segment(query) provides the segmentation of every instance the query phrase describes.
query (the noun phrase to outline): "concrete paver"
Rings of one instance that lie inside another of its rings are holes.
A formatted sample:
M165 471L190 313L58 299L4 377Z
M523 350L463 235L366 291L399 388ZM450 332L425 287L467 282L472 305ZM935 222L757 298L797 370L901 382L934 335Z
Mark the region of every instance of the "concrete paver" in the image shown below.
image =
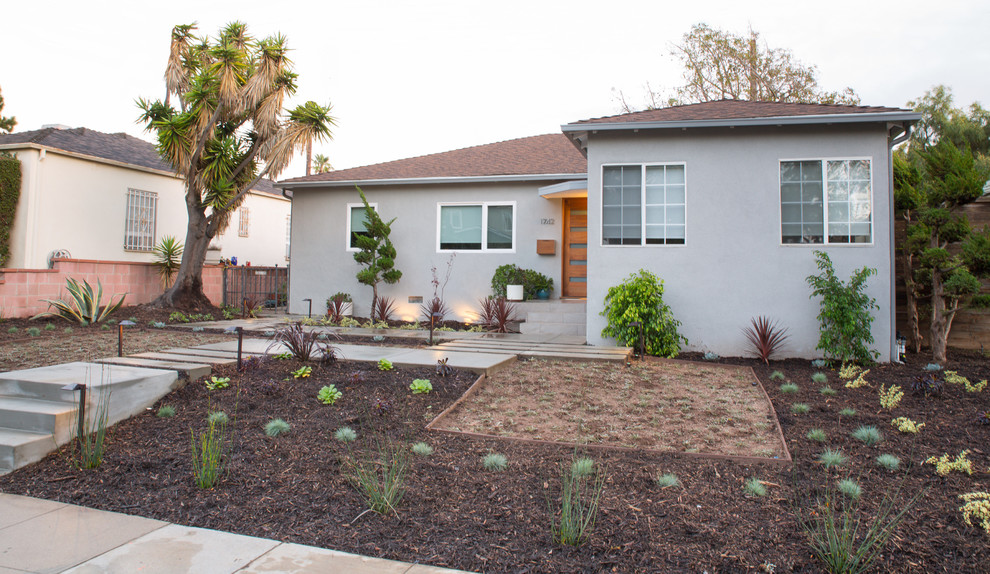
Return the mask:
M331 550L294 544L282 544L258 559L238 574L246 574L281 573L290 572L294 574L323 574L336 572L354 574L403 574L410 569L410 565L406 563L363 556Z
M208 357L200 355L195 355L168 350L164 351L151 351L130 355L130 357L143 358L175 362L204 364L208 365L229 364L236 361L236 353L233 358L229 357Z
M199 363L190 363L171 360L164 360L145 358L141 358L134 356L127 356L123 357L111 357L100 359L96 362L106 364L130 366L151 369L167 370L176 372L180 378L184 378L190 380L195 380L199 378L210 374L211 370L210 365Z
M186 574L232 574L280 544L276 541L217 531L170 524L117 547L74 568L67 570L66 574L129 574L137 572L144 574L170 574L180 572Z
M62 503L10 494L0 493L0 507L3 511L0 515L0 530L32 518L60 509L66 505Z
M0 566L40 573L58 573L102 554L120 545L164 526L166 522L69 505L64 506L10 526L0 529ZM10 499L4 497L0 502L6 507Z

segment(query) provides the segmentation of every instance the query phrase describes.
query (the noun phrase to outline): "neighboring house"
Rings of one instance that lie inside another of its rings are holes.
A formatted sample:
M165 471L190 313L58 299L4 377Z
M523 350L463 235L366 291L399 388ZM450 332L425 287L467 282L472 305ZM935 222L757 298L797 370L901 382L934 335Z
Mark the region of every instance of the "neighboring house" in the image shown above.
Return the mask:
M490 293L489 284L494 268L509 261L553 276L557 297L587 297L586 324L589 344L608 344L599 334L606 322L600 315L607 289L641 268L651 270L665 281L665 297L689 342L688 348L738 356L747 350L742 332L755 316L769 315L789 330L788 356L817 357L819 302L813 298L805 277L817 273L814 250L828 252L839 276L846 280L854 269L865 266L877 269L867 288L880 307L874 314L873 334L881 361L895 353L891 147L904 139L920 114L898 108L733 101L725 100L581 121L562 126L564 135L546 135L289 180L277 184L293 194L296 269L290 289L290 310L298 312L305 297L319 302L338 289L353 293L360 315L370 301L370 291L352 278L359 268L351 259L349 234L358 223L356 185L360 186L385 219L397 218L392 234L403 279L382 292L397 299L406 318L418 314L409 297L430 297L430 266L442 267L449 251L458 253L446 297L456 315L469 319L478 299ZM553 255L536 255L538 239L554 239L558 246Z
M54 255L85 260L137 262L153 261L152 247L166 234L184 241L187 221L183 181L161 160L152 144L125 134L107 134L83 128L47 127L39 130L0 135L0 150L15 154L22 164L22 187L11 237L11 258L3 265L7 268L45 269ZM287 228L291 202L273 188L270 181L262 181L248 196L241 209L245 212L243 233L238 234L239 214L234 214L225 236L214 240L223 247L220 256L258 265L287 265Z

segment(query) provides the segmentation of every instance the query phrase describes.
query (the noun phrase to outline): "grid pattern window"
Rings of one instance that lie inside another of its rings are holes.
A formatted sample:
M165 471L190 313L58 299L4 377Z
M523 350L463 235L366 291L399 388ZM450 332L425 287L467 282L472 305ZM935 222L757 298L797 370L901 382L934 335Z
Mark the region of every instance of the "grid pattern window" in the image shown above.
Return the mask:
M683 164L661 165L627 165L603 167L602 245L684 244L686 236L686 191L685 168Z
M867 159L850 159L846 160L823 160L781 161L780 166L781 208L781 236L783 244L831 244L872 243L871 161Z
M363 203L361 204L348 204L347 238L348 236L347 251L358 251L357 236L369 236L367 229L367 215ZM368 204L376 211L377 211L377 204Z
M285 248L285 259L288 260L290 259L291 230L291 216L287 214L286 219L286 225Z
M511 252L514 248L514 221L515 203L483 203L481 204L438 204L438 250L443 251L470 251Z
M158 193L129 189L127 193L124 249L132 251L152 251L155 245Z
M238 210L239 214L239 218L238 235L242 237L249 237L249 209L246 207L242 207Z

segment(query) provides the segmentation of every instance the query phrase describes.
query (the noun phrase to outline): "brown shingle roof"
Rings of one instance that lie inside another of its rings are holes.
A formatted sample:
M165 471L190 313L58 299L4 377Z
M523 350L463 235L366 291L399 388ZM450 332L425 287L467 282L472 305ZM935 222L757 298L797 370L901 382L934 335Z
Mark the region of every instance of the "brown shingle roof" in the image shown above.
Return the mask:
M719 100L714 101L635 112L625 114L589 119L571 123L572 126L587 124L656 122L672 122L787 117L804 116L862 114L867 113L910 112L911 110L886 107L772 102L755 102L740 100Z
M545 134L393 161L286 180L279 183L354 181L402 179L479 177L490 176L557 174L585 174L587 169L587 160L563 134Z
M7 134L0 134L0 145L34 144L49 148L141 167L169 172L173 172L172 167L162 160L153 144L132 136L122 133L109 134L82 127L70 129L49 127L43 129ZM273 181L265 179L260 181L252 190L282 197L281 192L273 187Z

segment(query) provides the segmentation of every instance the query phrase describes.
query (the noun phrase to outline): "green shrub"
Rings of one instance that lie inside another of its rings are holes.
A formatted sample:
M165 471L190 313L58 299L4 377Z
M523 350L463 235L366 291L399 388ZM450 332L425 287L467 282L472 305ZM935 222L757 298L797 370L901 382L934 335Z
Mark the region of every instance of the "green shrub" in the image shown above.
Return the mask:
M806 438L812 441L822 443L826 441L827 437L825 431L821 429L817 428L813 428L806 433Z
M553 280L535 270L518 268L513 264L506 264L497 268L492 277L491 286L494 297L507 297L506 286L511 284L523 286L524 300L537 298L537 292L543 289L553 291Z
M651 272L641 269L637 273L631 274L622 284L608 288L604 303L604 308L600 315L607 318L608 323L601 333L603 337L614 337L618 344L638 348L639 344L640 329L642 329L646 354L673 358L679 353L681 344L687 344L687 339L677 333L677 329L681 323L674 318L671 310L663 301L663 282ZM634 322L639 322L642 326L630 325Z
M160 418L170 418L175 416L176 410L174 406L170 405L163 405L156 411L156 416Z
M796 414L807 414L810 410L810 406L804 403L795 403L791 405L791 413Z
M968 304L969 308L984 309L990 309L990 293L986 294L982 294L974 295L970 300Z
M434 450L431 446L424 442L417 442L412 445L411 450L413 453L419 456L429 456L433 454Z
M680 482L676 474L670 473L665 473L657 475L656 479L656 483L659 487L664 488L679 486Z
M767 491L766 487L758 477L752 477L746 481L744 485L744 490L747 495L757 497L762 497L766 495Z
M507 467L507 459L504 455L497 453L489 453L482 458L482 465L485 470L492 471L504 471Z
M822 351L827 359L833 359L845 363L851 361L870 363L879 353L869 348L874 342L871 327L874 318L870 311L879 309L875 300L866 294L866 282L869 276L876 274L876 269L864 267L855 271L847 284L838 278L828 255L820 251L814 251L820 274L808 276L807 281L812 288L812 297L822 297L819 316L820 338L816 348Z
M895 471L899 468L900 463L900 459L896 456L889 454L880 454L875 460L877 465L888 470Z
M345 443L352 442L357 439L357 434L354 430L349 427L344 426L340 428L335 431L334 435L335 439L339 441Z
M853 438L862 442L869 446L879 443L883 440L883 436L881 432L877 427L870 425L864 425L857 428L851 435Z
M8 266L10 242L10 231L13 225L18 205L21 187L21 162L14 157L0 157L0 268Z
M266 424L264 428L265 434L270 437L275 437L289 432L291 428L289 424L282 419L273 419Z
M799 392L799 386L794 383L791 382L780 385L779 389L781 393L787 394L791 394Z

